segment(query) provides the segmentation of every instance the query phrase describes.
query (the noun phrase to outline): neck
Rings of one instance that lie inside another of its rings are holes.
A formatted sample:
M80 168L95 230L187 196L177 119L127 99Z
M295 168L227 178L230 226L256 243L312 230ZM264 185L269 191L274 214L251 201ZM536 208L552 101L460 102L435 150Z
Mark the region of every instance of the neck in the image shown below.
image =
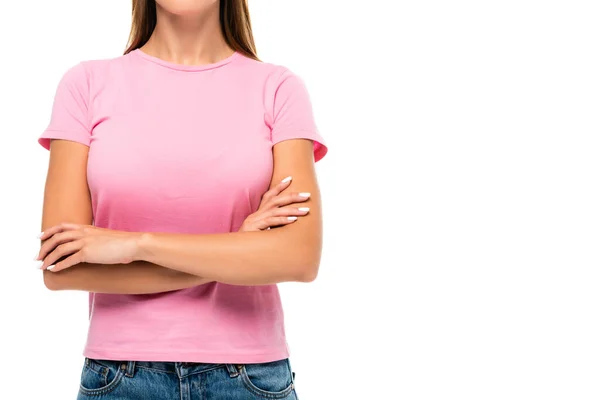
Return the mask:
M222 33L220 24L218 2L216 7L212 7L199 15L177 15L169 13L157 5L157 24L149 40L140 49L150 55L175 63L187 65L198 65L214 63L228 57L233 54L233 50L226 43Z

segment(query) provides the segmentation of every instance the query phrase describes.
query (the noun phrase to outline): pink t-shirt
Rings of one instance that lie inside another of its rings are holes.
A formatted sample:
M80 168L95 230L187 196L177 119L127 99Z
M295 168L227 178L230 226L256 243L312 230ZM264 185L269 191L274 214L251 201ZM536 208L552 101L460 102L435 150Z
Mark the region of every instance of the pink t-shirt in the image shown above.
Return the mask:
M137 50L113 59L85 61L67 71L58 86L50 123L38 142L47 149L52 138L70 140L89 146L87 173L95 226L123 231L207 234L237 231L246 217L258 208L262 194L268 190L273 170L272 145L285 140L300 138L313 140L315 161L320 160L328 150L315 125L308 93L301 79L285 67L256 61L237 53L217 63L199 66L186 66L167 62ZM149 295L90 294L90 325L84 356L99 359L228 363L254 363L278 360L289 356L284 329L284 318L277 285L239 286L213 282L188 289Z

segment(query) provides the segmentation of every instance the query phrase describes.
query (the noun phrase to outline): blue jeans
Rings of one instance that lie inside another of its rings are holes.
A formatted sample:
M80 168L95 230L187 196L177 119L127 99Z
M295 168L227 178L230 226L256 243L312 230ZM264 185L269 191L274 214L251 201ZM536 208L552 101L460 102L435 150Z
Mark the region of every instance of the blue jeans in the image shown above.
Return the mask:
M78 400L98 399L115 400L231 400L274 399L297 400L294 382L295 375L292 371L289 359L257 364L221 364L164 362L114 361L98 360L86 358L82 373Z

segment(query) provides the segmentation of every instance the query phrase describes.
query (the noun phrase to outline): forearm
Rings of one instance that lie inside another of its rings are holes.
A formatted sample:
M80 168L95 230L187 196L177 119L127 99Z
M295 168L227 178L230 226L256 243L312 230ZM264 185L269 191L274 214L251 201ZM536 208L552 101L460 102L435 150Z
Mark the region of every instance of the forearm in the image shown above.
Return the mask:
M56 273L44 270L44 283L50 290L79 290L100 293L127 294L144 294L164 292L196 286L211 281L200 277L142 261L138 261L128 264L122 264L110 265L83 263Z
M261 285L289 281L312 281L316 275L321 252L321 242L320 235L300 235L298 231L289 230L285 227L276 229L254 232L238 232L217 234L194 235L151 233L143 234L140 238L137 259L146 261L179 271L203 277L220 282L238 285Z

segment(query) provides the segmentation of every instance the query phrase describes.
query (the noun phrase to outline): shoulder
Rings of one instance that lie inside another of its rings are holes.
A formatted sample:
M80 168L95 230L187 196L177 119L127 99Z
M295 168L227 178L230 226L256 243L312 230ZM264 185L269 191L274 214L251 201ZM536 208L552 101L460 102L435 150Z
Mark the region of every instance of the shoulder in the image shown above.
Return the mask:
M273 123L279 110L286 105L300 104L304 108L310 107L310 99L309 92L302 77L288 66L276 63L255 60L247 57L242 56L243 60L237 64L243 69L242 74L246 82L251 81L253 85L258 85L262 93L263 100L266 113L266 120L269 125Z
M303 79L293 69L288 66L276 63L264 61L260 61L241 55L240 56L239 67L243 69L244 73L252 76L256 79L262 80L268 89L270 87L276 88L286 81L294 81L303 84Z
M92 91L94 87L110 79L111 75L118 73L127 65L129 56L127 54L110 58L88 59L82 60L66 68L60 80L60 84L78 88L80 90Z

